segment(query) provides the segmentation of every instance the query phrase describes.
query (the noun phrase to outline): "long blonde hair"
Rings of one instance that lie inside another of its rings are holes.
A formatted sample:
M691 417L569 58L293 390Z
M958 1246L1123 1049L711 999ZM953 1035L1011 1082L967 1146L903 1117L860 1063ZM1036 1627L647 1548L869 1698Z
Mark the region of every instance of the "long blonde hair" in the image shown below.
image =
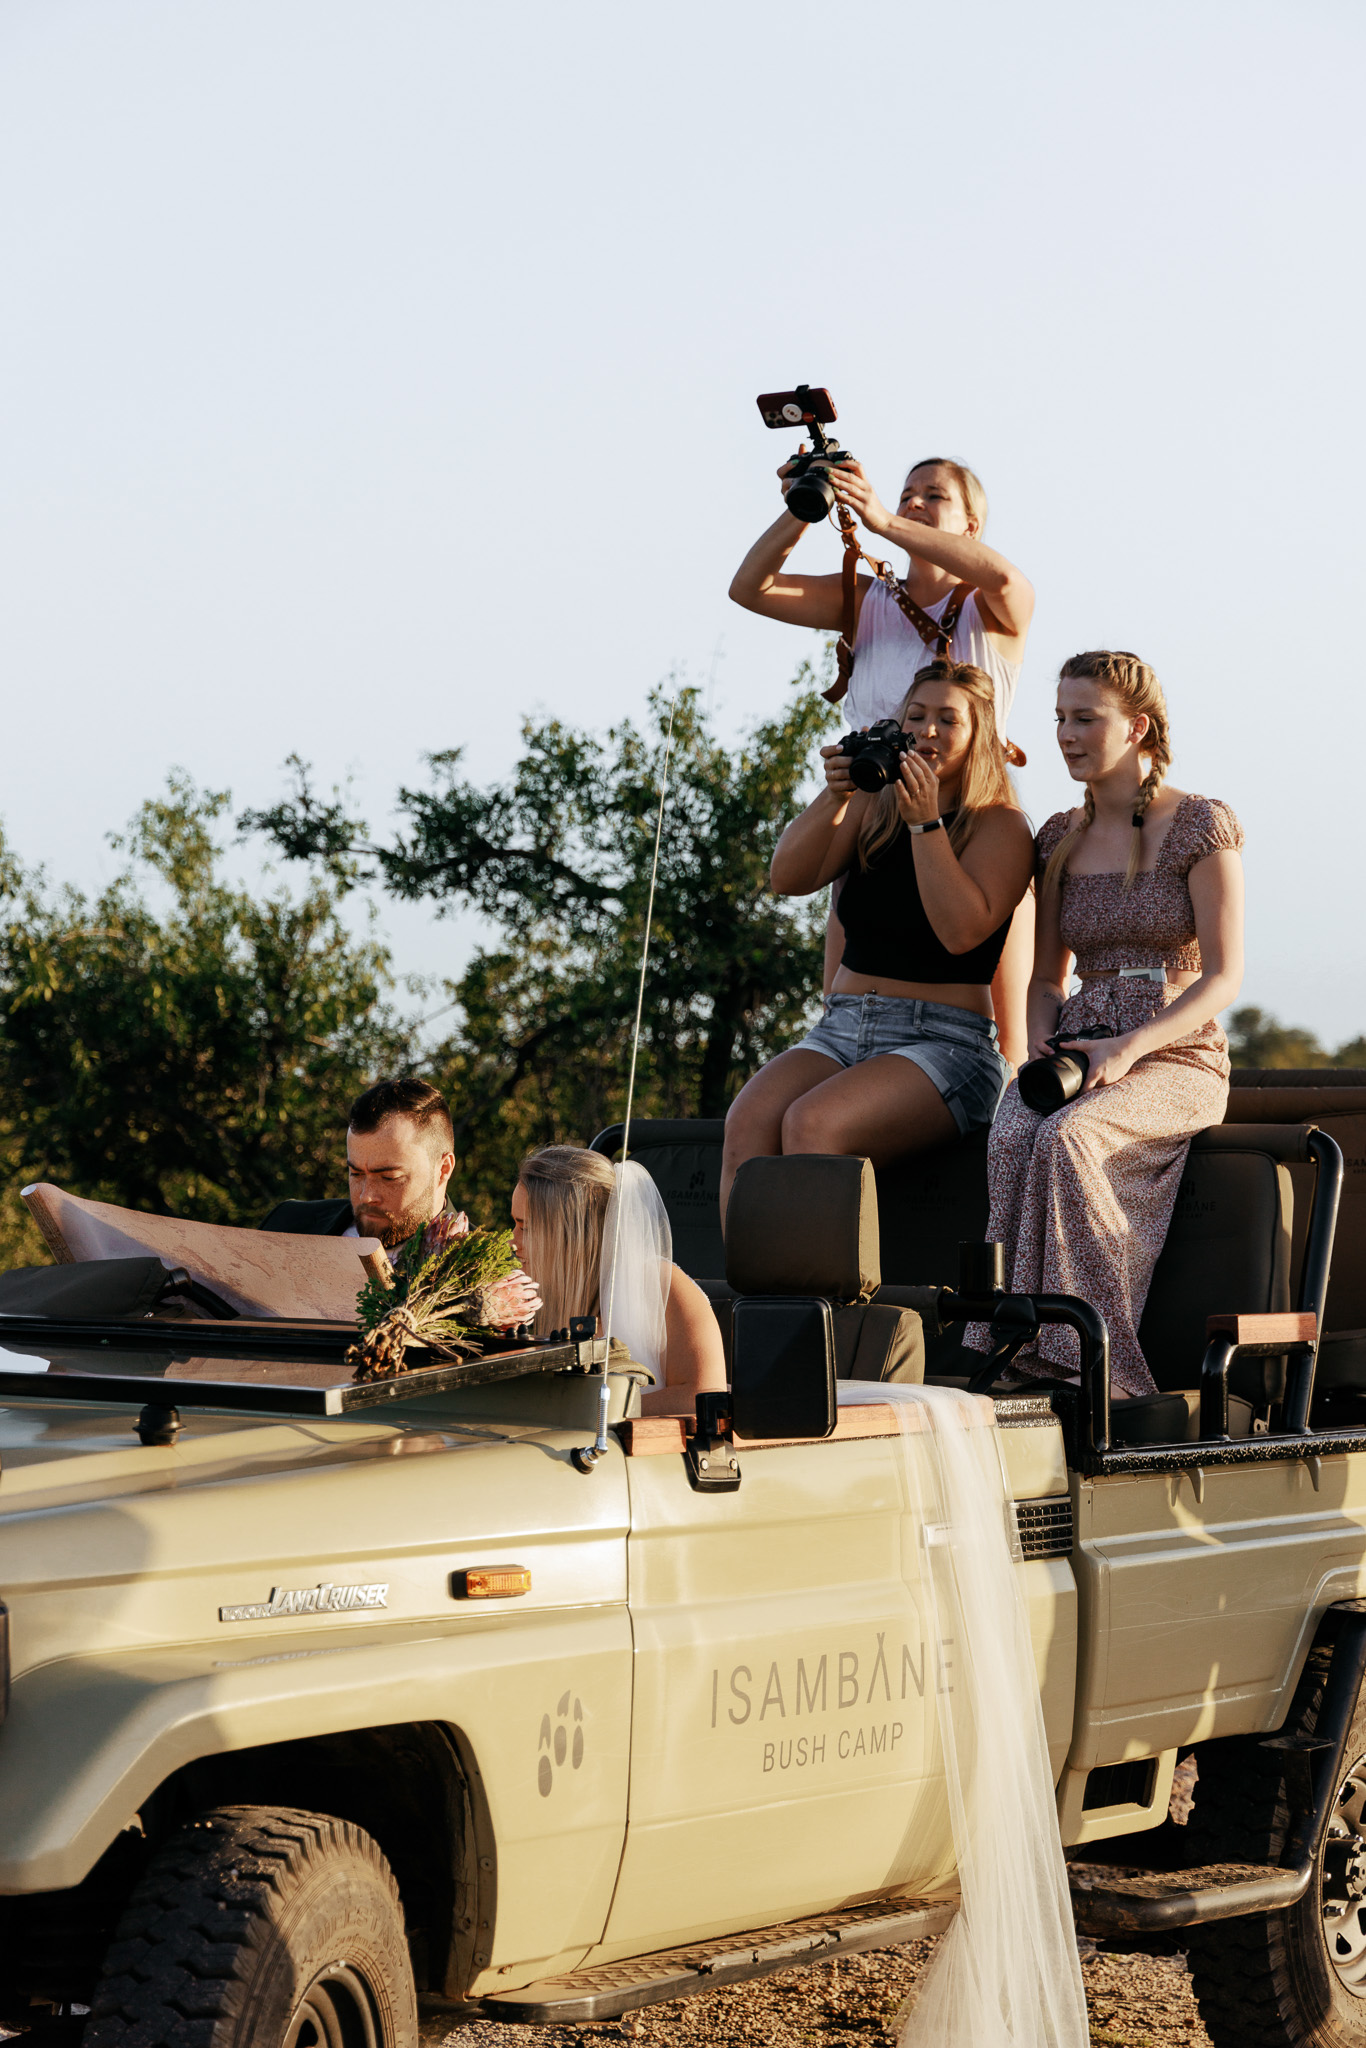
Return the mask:
M522 1163L518 1178L526 1193L526 1268L539 1285L543 1304L535 1323L538 1337L568 1326L571 1319L598 1313L603 1232L608 1204L616 1183L611 1163L600 1153L569 1145L551 1145L531 1154Z
M1112 693L1129 716L1147 715L1150 727L1138 745L1139 754L1150 758L1150 768L1141 783L1136 804L1130 850L1123 883L1124 890L1131 891L1137 874L1142 850L1142 825L1146 812L1160 790L1171 763L1169 717L1164 693L1155 672L1131 652L1099 650L1072 656L1060 670L1059 680L1093 680ZM1069 854L1083 832L1095 821L1094 797L1088 785L1082 809L1082 821L1065 834L1047 863L1041 891L1045 897L1060 887Z
M910 701L923 686L953 685L968 697L972 722L972 732L960 782L958 808L947 828L950 845L959 856L971 841L985 808L999 805L1020 808L1006 765L1005 750L996 730L995 686L984 671L972 664L938 658L917 672L896 716L903 723ZM866 809L858 834L858 857L863 870L893 841L902 827L894 783L886 787Z
M937 467L945 469L954 479L970 518L975 519L978 535L983 531L988 518L988 501L983 485L974 471L965 464L947 458L935 457L922 459L911 465L907 477L924 467Z

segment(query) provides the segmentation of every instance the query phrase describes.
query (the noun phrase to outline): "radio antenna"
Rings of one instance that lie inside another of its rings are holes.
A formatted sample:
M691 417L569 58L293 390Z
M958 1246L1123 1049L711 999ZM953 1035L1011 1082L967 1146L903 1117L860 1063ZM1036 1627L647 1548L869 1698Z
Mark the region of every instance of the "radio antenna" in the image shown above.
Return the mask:
M677 698L677 689L670 703L659 783L656 823L640 963L621 1146L623 1166L629 1158L629 1145L648 960ZM571 1454L572 1461L578 1470L588 1473L607 1451L610 1390L608 1375L622 1207L619 1188L614 1207L614 1226L608 1298L604 1318L604 1351L596 1436L592 1445L575 1447Z

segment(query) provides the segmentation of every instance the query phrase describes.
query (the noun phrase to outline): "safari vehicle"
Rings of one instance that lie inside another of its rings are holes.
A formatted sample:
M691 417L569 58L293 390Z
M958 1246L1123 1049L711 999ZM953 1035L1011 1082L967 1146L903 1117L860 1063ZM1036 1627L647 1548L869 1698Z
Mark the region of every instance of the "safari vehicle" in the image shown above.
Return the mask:
M0 2019L98 2048L122 2044L414 2043L417 1999L503 2021L581 2021L945 1927L955 1910L953 1851L935 1727L936 1687L952 1684L953 1644L931 1640L903 1527L905 1439L890 1404L838 1405L836 1378L991 1377L1039 1319L1078 1331L1081 1385L985 1393L976 1414L998 1426L1020 1534L1019 1564L1079 1926L1104 1941L1188 1947L1203 2018L1216 2043L1366 2043L1366 1331L1365 1327L1366 1087L1320 1099L1293 1084L1234 1097L1240 1120L1197 1140L1142 1334L1163 1393L1111 1406L1105 1328L1085 1301L1007 1296L982 1249L981 1151L969 1144L883 1175L845 1158L751 1162L735 1183L724 1266L713 1228L717 1126L645 1124L631 1138L672 1209L677 1255L708 1283L731 1348L731 1395L701 1396L696 1423L640 1415L631 1366L590 1335L358 1384L336 1323L222 1317L192 1274L169 1273L149 1315L8 1315L0 1361L0 1590L7 1610L0 1762ZM1167 1819L1175 1765L1193 1750L1200 1771L1188 1825ZM996 1361L957 1348L968 1317L994 1323Z

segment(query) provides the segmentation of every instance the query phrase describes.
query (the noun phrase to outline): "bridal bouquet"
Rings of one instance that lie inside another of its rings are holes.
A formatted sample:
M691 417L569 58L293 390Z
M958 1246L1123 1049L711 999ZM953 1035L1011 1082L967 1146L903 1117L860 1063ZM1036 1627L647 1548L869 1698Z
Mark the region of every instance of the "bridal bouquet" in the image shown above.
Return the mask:
M470 1226L467 1215L441 1215L398 1249L391 1266L381 1253L379 1268L360 1290L356 1304L361 1340L346 1353L359 1381L391 1376L406 1370L405 1353L409 1343L419 1343L438 1358L476 1358L491 1344L506 1340L531 1322L541 1305L536 1283L519 1268L511 1231Z

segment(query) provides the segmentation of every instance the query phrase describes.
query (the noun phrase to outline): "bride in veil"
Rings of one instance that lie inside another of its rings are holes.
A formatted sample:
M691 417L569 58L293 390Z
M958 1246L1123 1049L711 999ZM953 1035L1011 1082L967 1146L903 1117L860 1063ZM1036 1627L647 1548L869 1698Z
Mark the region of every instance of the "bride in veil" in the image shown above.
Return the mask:
M649 1370L655 1384L642 1392L642 1412L693 1415L698 1392L725 1389L727 1376L720 1330L707 1295L672 1260L671 1232L663 1203L646 1169L633 1161L613 1166L603 1155L572 1145L541 1148L523 1161L511 1206L515 1245L524 1267L539 1282L543 1305L535 1323L538 1336L566 1327L572 1318L597 1314L601 1330L624 1343L633 1361Z
M960 1905L901 2034L901 2048L1086 2048L1088 2027L1033 1653L1016 1564L1018 1540L992 1403L951 1388L846 1381L839 1384L839 1405L891 1402L899 1423L903 1567L910 1602L926 1604L934 1637L955 1644L955 1684L936 1690L939 1742L955 1846ZM645 1169L574 1147L554 1145L525 1160L512 1203L517 1249L544 1296L538 1335L592 1313L655 1378L641 1398L645 1412L691 1414L697 1392L726 1386L724 1355L714 1313L703 1291L672 1262L670 1230L662 1201Z

